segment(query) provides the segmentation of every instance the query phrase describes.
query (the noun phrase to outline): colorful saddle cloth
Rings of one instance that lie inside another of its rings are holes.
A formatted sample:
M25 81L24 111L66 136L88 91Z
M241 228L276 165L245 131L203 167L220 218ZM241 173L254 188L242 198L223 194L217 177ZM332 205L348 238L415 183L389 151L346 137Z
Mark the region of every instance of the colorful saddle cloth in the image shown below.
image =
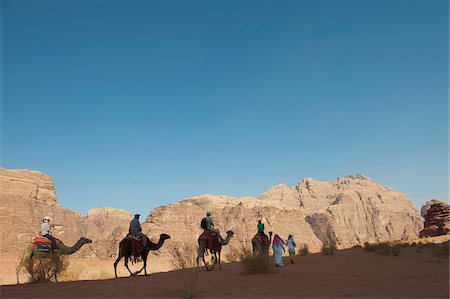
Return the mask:
M33 245L34 243L37 249L37 250L42 251L49 252L51 249L52 241L47 238L43 236L35 236L33 240Z

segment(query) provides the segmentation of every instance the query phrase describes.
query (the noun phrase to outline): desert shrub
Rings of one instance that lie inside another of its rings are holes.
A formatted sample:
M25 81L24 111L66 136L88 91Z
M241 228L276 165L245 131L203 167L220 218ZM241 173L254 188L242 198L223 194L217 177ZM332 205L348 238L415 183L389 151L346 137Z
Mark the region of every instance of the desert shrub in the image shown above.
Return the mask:
M171 262L174 270L179 270L177 273L182 281L183 283L183 296L186 298L193 298L195 294L198 285L199 277L199 270L196 259L197 255L197 247L193 245L183 244L179 246L170 247L169 252L172 256Z
M402 244L390 244L390 252L395 256L399 256L401 250L403 246Z
M248 249L244 248L241 251L240 257L242 268L244 273L249 274L267 274L273 271L270 266L269 258L267 255L261 254L254 255L252 251Z
M391 242L382 242L373 244L367 242L363 244L366 251L375 252L376 252L383 255L390 255L391 253L395 256L399 256L401 249L405 246L401 243Z
M83 264L74 262L67 265L58 277L59 278L63 281L74 281L79 280L82 278L85 271L86 270Z
M325 242L322 246L321 251L324 255L333 255L336 248L335 244L329 243L325 244Z
M365 250L370 252L371 251L377 251L377 249L376 244L368 243L370 242L365 242L363 246Z
M61 257L61 261L59 269L56 269L52 259L45 259L31 258L25 266L27 270L30 275L30 282L43 282L50 281L50 279L56 275L58 275L62 272L67 268L69 263L67 257Z
M308 244L305 244L301 246L298 251L298 254L302 256L305 256L309 255L309 249Z
M448 258L449 256L449 242L445 242L445 243L437 245L436 243L435 246L430 246L430 249L433 256L437 258Z
M412 247L416 247L417 246L416 242L412 242L410 246Z
M106 271L106 270L103 269L98 272L93 273L89 278L93 280L103 280L107 279L115 277L113 276L115 275L111 272Z
M236 262L240 261L240 258L242 249L238 249L240 248L233 246L235 247L229 247L227 253L225 254L224 255L225 260L228 262Z

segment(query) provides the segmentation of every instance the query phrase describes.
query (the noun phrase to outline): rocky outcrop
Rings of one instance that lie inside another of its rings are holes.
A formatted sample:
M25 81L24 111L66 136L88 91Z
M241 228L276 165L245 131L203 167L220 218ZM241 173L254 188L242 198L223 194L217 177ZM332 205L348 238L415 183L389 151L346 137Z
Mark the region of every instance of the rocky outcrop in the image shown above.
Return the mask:
M424 217L425 218L424 225L424 229L420 233L420 237L431 237L450 234L450 205L449 205L443 201L437 200L433 200L428 202L422 207L422 211L425 211L426 213Z
M267 230L285 237L290 234L294 235L298 244L307 243L311 248L320 247L323 243L332 242L338 246L345 247L368 242L414 238L419 234L423 219L407 197L389 188L381 186L363 175L357 175L340 178L332 182L321 182L310 178L301 180L294 188L282 184L273 187L258 197L244 197L238 198L221 195L204 195L190 198L154 209L143 223L143 232L156 241L161 233L171 234L171 244L184 243L195 245L197 238L201 232L200 222L206 211L211 211L216 225L223 233L230 229L235 232L235 236L224 251L248 245L256 230L257 219L261 218ZM81 236L91 238L97 255L106 258L116 258L118 243L127 233L131 214L127 211L108 208L93 209L84 216L61 207L57 202L55 188L50 177L37 171L0 169L0 220L2 224L0 254L5 255L21 255L21 248L38 233L41 220L45 215L51 216L57 225L54 230L54 234L68 244L74 243ZM94 257L89 247L84 247L77 255ZM159 252L151 252L155 255L165 255L167 247L163 247Z
M311 179L304 179L297 186L291 187L282 184L273 187L259 197L232 198L228 196L206 195L191 198L153 210L145 222L145 229L154 232L166 232L174 236L172 240L183 242L194 242L201 231L199 223L206 211L211 211L216 225L223 231L231 229L235 232L235 239L229 244L248 245L256 230L257 219L261 217L267 231L273 231L282 236L294 235L298 243L306 243L313 247L332 242L341 247L347 247L368 242L416 238L422 226L422 219L415 207L406 196L391 189L382 186L362 175L357 175L340 178L333 182L322 182Z

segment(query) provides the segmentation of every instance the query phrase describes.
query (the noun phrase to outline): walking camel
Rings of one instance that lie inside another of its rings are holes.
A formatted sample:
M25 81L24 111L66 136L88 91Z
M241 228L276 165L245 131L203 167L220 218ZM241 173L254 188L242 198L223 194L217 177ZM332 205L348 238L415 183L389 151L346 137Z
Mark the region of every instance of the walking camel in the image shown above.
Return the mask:
M159 241L155 245L147 236L147 245L139 255L142 259L144 264L142 268L138 271L134 273L132 273L128 266L128 261L132 256L133 252L132 251L132 242L135 242L130 237L126 237L120 241L119 246L119 253L118 257L114 263L114 267L115 277L118 278L117 273L117 265L124 256L124 264L126 268L129 272L130 276L137 275L143 270L145 275L148 275L146 270L147 260L148 255L150 250L151 251L159 250L167 239L171 239L169 235L164 233L160 235Z
M269 255L269 247L272 241L272 232L269 232L269 237L268 244L265 244L261 237L258 234L254 236L251 242L252 244L253 254L256 255L264 255L268 257Z
M57 274L61 266L61 261L60 259L61 255L70 255L78 251L83 245L89 243L93 241L82 236L73 246L69 247L64 244L61 240L57 239L57 249L51 253L50 252L38 251L34 244L30 244L25 248L20 262L16 270L17 284L19 284L19 275L21 270L23 266L29 264L33 258L37 258L40 262L43 259L51 259L54 265L55 271L54 277L57 282Z
M213 269L217 260L218 260L219 264L219 269L222 270L221 265L221 251L222 247L228 244L231 238L234 234L234 232L230 230L226 232L227 236L224 240L221 236L213 236L210 230L205 230L200 236L198 240L199 247L198 250L198 254L196 260L198 265L201 258L204 264L205 264L205 268L209 271ZM208 249L211 254L212 265L210 267L205 260L205 254L208 254Z

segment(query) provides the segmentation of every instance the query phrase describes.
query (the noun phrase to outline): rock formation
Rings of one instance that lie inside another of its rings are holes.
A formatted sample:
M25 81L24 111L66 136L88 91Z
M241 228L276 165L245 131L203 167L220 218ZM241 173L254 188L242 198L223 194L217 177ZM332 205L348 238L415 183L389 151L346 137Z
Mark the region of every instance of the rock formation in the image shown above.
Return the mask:
M450 205L443 201L437 200L433 200L427 202L422 208L422 212L425 213L424 218L425 218L424 225L424 229L420 233L420 237L432 237L442 235L450 234Z
M298 244L307 243L311 248L318 247L327 242L332 242L341 247L346 247L367 242L416 238L422 228L422 218L417 210L406 196L391 189L382 186L362 175L357 175L340 178L333 182L321 182L310 178L304 179L295 186L276 185L258 197L247 197L237 198L221 195L203 195L187 199L154 209L143 223L143 232L156 241L160 233L167 233L171 235L170 243L189 243L195 245L197 238L201 232L200 222L206 211L211 211L216 225L224 234L226 230L234 230L235 236L226 250L234 250L243 246L250 246L250 241L256 231L257 218L261 217L267 231L272 231L284 237L290 234L294 235ZM54 186L50 177L37 171L0 169L0 219L3 229L0 233L1 238L0 255L14 256L20 254L21 248L38 233L42 218L46 215L52 216L56 225L54 234L68 244L76 241L82 235L95 241L91 244L99 256L106 258L114 258L117 254L118 242L127 232L131 214L127 211L108 208L94 209L82 216L58 205ZM80 250L79 256L95 257L91 250L87 247ZM166 249L151 254L165 256Z

